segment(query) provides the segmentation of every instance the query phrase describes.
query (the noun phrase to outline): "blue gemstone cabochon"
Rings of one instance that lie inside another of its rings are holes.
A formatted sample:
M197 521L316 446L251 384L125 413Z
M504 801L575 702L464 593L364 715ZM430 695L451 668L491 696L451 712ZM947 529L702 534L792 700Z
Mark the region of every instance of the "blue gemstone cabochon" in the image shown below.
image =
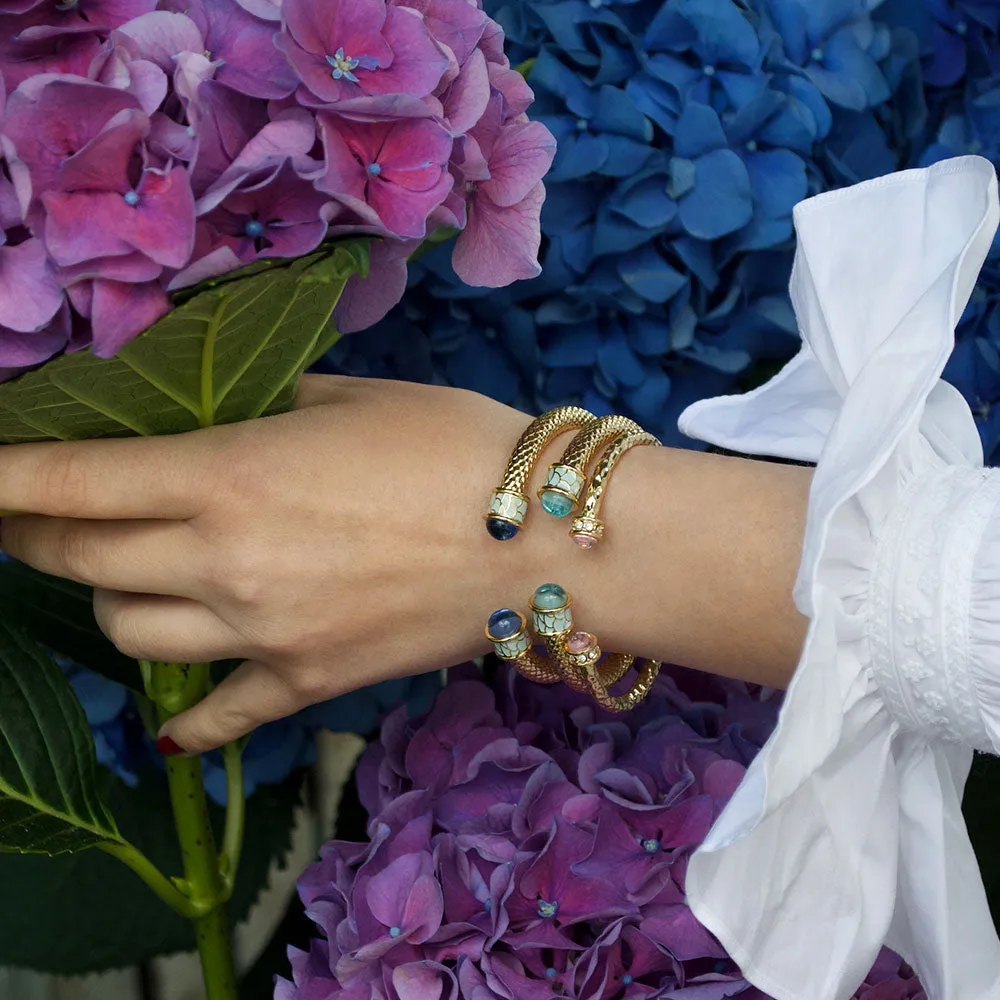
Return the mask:
M522 629L522 621L520 616L514 609L504 608L493 612L489 617L487 627L490 637L497 640L507 640Z
M498 518L489 518L486 523L488 532L494 539L502 541L510 540L516 536L519 530L518 526L507 521L502 520Z

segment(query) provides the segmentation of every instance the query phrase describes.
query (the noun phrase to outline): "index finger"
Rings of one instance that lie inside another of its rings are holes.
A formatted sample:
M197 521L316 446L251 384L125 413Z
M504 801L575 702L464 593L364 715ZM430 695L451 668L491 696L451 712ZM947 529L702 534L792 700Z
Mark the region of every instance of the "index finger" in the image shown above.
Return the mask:
M205 493L204 477L210 463L205 460L202 430L184 434L145 438L128 438L0 446L0 511L95 519L141 518L188 519L198 514L198 498Z

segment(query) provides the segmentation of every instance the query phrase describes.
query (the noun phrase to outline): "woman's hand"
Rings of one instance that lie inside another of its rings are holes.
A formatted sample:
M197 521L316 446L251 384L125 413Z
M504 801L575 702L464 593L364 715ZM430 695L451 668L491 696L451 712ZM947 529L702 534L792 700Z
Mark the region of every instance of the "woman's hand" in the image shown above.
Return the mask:
M621 650L779 686L788 683L806 628L790 597L799 560L811 470L664 448L638 448L620 465L601 514L610 527L600 546L585 554L566 538L567 524L534 510L516 541L497 543L485 532L481 513L529 416L470 392L403 383L324 376L304 379L296 410L280 416L168 437L13 446L0 449L0 509L33 512L2 519L0 548L38 569L93 585L98 623L122 651L140 659L185 662L238 658L246 661L201 704L169 721L161 733L189 753L211 749L303 707L380 680L452 665L489 650L482 628L492 609L524 606L536 585L558 581L574 594L574 617L610 650ZM539 458L529 496L570 439L563 435Z
M491 610L505 603L520 603L545 574L531 556L532 546L498 544L487 536L481 519L489 494L529 417L474 393L395 382L315 376L304 379L295 411L284 415L169 437L14 446L0 451L0 508L33 512L3 518L2 549L37 569L95 586L95 609L100 627L124 653L140 659L185 662L235 658L247 660L202 703L165 726L162 732L187 752L205 751L312 703L382 680L454 664L488 650L482 626Z

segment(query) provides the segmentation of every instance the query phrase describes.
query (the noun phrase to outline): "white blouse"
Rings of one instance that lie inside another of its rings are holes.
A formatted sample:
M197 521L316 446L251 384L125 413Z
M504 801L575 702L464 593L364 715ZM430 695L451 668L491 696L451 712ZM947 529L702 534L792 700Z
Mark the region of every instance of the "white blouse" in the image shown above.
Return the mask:
M818 462L810 492L806 532L794 597L810 628L776 729L687 869L688 901L694 913L723 943L751 983L780 1000L847 1000L859 986L884 942L916 969L930 1000L997 1000L1000 996L1000 947L959 805L975 749L1000 753L1000 469L986 469L972 413L958 391L940 379L963 311L1000 219L995 171L985 158L962 157L807 199L793 213L798 241L790 288L803 343L798 355L771 381L751 393L699 401L684 411L678 424L685 434L735 451Z

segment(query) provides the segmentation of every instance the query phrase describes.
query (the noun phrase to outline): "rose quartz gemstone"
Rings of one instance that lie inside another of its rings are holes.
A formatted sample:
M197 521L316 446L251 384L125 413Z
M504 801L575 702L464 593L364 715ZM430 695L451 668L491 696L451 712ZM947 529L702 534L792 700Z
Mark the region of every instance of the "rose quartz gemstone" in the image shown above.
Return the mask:
M576 631L569 636L566 643L566 647L569 652L576 654L584 652L592 646L596 641L595 637L590 633L583 631Z
M586 550L591 549L597 542L598 540L594 535L583 533L573 535L573 538L577 545Z

